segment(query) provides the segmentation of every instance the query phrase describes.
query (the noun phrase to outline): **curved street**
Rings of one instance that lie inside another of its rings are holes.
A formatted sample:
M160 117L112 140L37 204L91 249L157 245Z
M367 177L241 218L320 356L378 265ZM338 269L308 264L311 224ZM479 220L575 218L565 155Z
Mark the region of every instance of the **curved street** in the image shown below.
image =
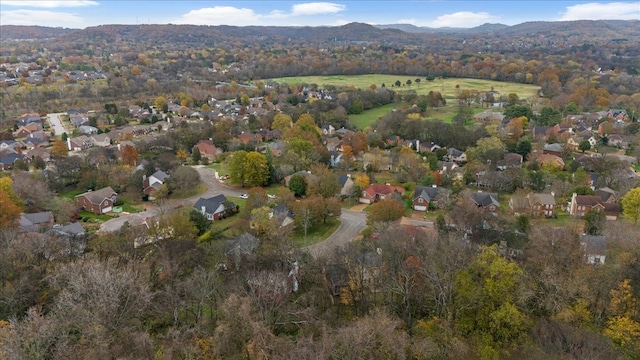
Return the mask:
M343 209L340 217L341 225L333 234L323 241L303 248L316 258L321 257L328 257L332 255L334 249L345 246L348 243L354 240L359 233L366 228L366 213L363 212L347 210Z
M208 190L204 193L200 194L184 199L174 200L170 200L160 206L152 205L153 208L137 213L121 214L119 217L111 219L101 224L99 231L103 233L115 232L121 229L125 222L131 225L141 225L146 218L158 216L163 212L173 208L192 206L201 197L206 198L221 194L232 197L237 197L246 191L225 185L216 178L216 170L202 166L194 166L201 178L201 182L205 184ZM346 210L344 208L340 217L341 223L340 227L331 235L323 241L305 248L312 256L317 257L330 256L336 247L341 247L354 239L362 230L366 228L366 213L358 211Z

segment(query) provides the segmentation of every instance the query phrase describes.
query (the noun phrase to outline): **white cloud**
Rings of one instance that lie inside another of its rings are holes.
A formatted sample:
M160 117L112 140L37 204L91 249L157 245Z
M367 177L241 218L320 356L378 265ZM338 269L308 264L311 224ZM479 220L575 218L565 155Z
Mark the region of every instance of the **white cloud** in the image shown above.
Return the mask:
M24 1L8 0L1 0L0 5L26 7L49 8L70 7L74 7L95 6L100 4L96 1L82 0L62 0L40 1L32 1L28 0Z
M420 26L418 20L414 18L409 18L411 19L400 19L394 22L390 22L392 23L401 24L408 24L418 26Z
M73 28L82 26L73 26L76 25L83 25L84 19L73 14L61 12L32 10L9 10L0 12L0 23L6 25L35 25L57 27L62 23L67 24L64 26Z
M279 10L273 10L266 14L256 13L253 9L245 8L239 8L231 6L217 6L192 10L169 23L178 24L211 25L234 25L238 26L261 25L284 25L278 20L287 19L287 25L292 26L296 26L296 17L313 15L334 14L344 10L346 6L337 4L324 2L313 3L297 4L291 7L290 12ZM299 20L301 24L308 26L314 26L307 20Z
M476 13L472 12L455 12L457 13L447 14L439 16L433 21L425 25L432 27L449 27L468 28L478 26L491 21L496 21L498 18L486 12L480 12Z
M315 3L310 3L296 4L292 6L291 13L292 16L304 15L327 14L332 14L337 13L342 11L346 8L344 5L332 3L324 2L317 2Z
M244 8L238 8L227 6L215 6L215 7L192 10L180 17L179 19L171 21L171 23L178 24L209 25L257 25L261 16L255 13L252 9Z
M564 21L579 20L629 20L640 19L640 2L631 2L629 3L619 2L613 3L590 3L568 6L566 10L558 20Z

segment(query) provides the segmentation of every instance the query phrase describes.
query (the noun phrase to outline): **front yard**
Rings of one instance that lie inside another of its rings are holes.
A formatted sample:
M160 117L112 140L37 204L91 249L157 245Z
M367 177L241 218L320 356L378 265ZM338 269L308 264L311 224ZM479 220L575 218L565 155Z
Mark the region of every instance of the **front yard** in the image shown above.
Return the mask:
M308 230L306 238L303 231L297 228L292 234L292 239L295 244L301 247L309 246L320 242L326 239L332 234L340 227L341 223L340 219L329 219L326 224L320 224L312 227Z

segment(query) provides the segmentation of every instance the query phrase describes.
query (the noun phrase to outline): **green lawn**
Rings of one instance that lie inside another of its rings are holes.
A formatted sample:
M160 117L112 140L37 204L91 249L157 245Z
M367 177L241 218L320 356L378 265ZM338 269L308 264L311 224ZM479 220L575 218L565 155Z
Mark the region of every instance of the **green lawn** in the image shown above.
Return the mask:
M376 120L392 111L392 110L396 108L396 103L392 103L376 108L370 109L365 111L360 114L354 115L349 115L348 122L353 125L362 130L364 127L372 125Z
M292 233L292 239L295 244L301 247L309 246L315 244L324 240L327 238L337 230L341 224L341 221L338 219L331 219L325 224L321 224L313 227L308 230L306 238L304 235L303 231L297 230Z
M218 172L219 177L220 176L227 175L228 173L228 165L225 163L220 162L218 163L211 163L206 167L214 169Z
M85 192L81 189L75 189L63 192L62 192L58 194L59 197L66 198L70 200L74 200L75 202L75 198L76 196Z
M270 79L270 80L282 83L283 82L297 84L316 84L320 86L333 85L346 87L351 86L362 89L368 88L373 84L381 88L382 84L391 89L397 91L406 90L415 90L418 95L424 94L425 96L430 91L440 91L443 96L448 100L452 100L456 98L457 92L461 89L483 91L489 91L492 89L505 96L511 93L516 93L520 99L526 99L535 98L539 87L535 85L494 81L489 80L462 78L454 78L436 79L432 81L427 81L425 77L376 74L369 74L367 75L345 75L290 77ZM394 86L395 81L400 81L403 85L399 87ZM414 83L410 85L406 85L406 80L410 80ZM418 77L422 80L418 83L414 82ZM457 84L460 88L455 88Z
M82 210L84 211L78 211L78 215L80 219L87 219L89 223L90 222L102 222L107 221L115 217L114 215L103 214L101 215L97 215L91 212Z

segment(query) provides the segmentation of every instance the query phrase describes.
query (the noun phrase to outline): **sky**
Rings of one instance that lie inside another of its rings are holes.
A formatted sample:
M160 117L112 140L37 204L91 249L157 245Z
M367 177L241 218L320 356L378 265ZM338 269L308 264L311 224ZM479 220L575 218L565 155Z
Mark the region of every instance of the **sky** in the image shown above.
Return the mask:
M489 1L458 0L369 1L359 0L316 2L292 1L222 1L104 0L0 0L0 25L36 25L79 29L106 24L173 24L257 26L338 26L353 22L360 22L374 25L399 23L430 27L454 27L467 28L489 23L499 23L513 25L529 21L593 20L640 20L640 1L601 1L597 2L552 0L520 1L497 0Z

